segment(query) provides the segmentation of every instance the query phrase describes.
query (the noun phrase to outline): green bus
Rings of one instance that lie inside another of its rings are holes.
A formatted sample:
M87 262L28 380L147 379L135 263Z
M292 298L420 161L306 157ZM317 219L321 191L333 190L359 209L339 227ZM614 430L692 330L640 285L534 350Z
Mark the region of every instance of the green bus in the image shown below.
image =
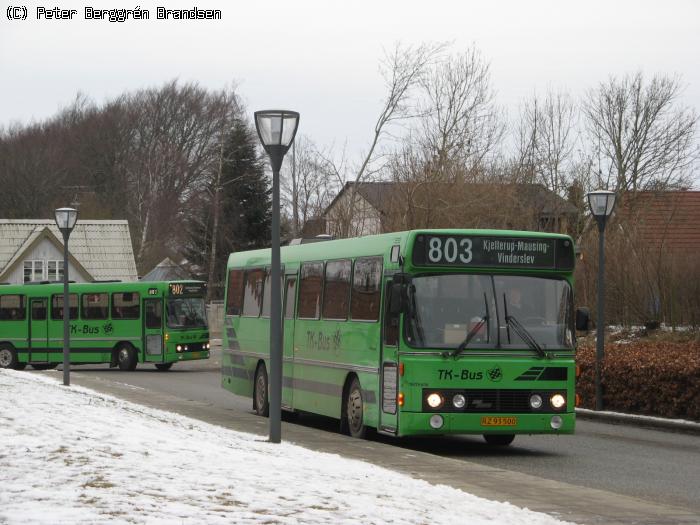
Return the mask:
M198 281L173 281L169 282L102 282L69 284L70 364L90 364L107 363L122 370L134 370L138 363L153 363L158 370L169 370L174 362L209 358L210 344L205 308L206 284ZM63 362L63 284L44 282L0 286L0 368L24 369L28 363L35 369L51 369Z
M585 309L574 312L573 293L574 245L570 236L535 232L455 229L411 231L282 247L283 369L282 403L285 410L315 413L339 419L343 431L362 438L368 427L393 436L460 434L482 434L489 444L509 445L517 434L572 434L575 426L575 329L588 323ZM232 253L228 261L222 361L222 387L234 393L252 397L254 410L262 416L268 413L270 249Z

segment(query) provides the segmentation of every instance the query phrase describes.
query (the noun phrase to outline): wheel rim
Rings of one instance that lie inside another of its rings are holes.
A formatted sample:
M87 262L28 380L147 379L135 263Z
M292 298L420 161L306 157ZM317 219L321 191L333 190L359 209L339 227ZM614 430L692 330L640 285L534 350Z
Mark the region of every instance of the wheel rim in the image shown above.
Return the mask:
M4 368L9 367L12 361L12 353L7 349L0 349L0 366Z
M363 409L361 393L358 389L352 389L348 397L348 403L347 407L348 421L349 426L352 433L356 433L361 429L363 420Z
M266 382L263 374L259 373L257 378L256 385L256 407L258 411L262 411L264 407L266 398Z
M129 358L129 353L127 349L126 348L122 348L119 352L119 361L122 362L126 362Z

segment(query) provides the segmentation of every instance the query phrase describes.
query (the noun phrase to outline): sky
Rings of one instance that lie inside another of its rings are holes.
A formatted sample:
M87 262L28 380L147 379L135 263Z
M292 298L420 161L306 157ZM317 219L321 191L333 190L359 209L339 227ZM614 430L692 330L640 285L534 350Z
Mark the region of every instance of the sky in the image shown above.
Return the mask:
M385 90L378 68L382 55L396 43L451 42L454 53L475 45L491 65L492 81L499 102L513 118L522 100L536 93L562 89L577 97L612 75L619 76L639 70L650 76L657 73L680 75L685 89L681 102L700 111L700 70L697 53L700 48L700 2L692 0L647 1L643 0L478 0L356 0L349 2L326 0L268 0L264 2L201 0L142 0L140 4L100 0L57 0L45 6L78 9L74 20L36 20L35 8L42 3L23 1L29 9L28 20L7 20L6 8L21 0L3 0L0 16L0 126L44 119L70 103L79 91L99 103L128 90L156 86L175 78L215 89L235 84L251 114L256 109L291 109L301 112L300 132L324 147L346 148L351 158L360 156L368 147ZM137 7L150 10L151 20L120 23L84 19L83 8ZM221 21L156 21L157 5L178 8L222 9Z
M224 524L239 523L322 524L333 525L373 523L453 525L456 516L467 517L470 525L567 525L555 518L506 503L487 500L444 485L436 485L363 462L283 443L274 445L256 435L233 431L172 413L144 407L74 385L67 388L60 383L61 372L19 372L2 369L0 375L3 408L0 412L0 444L14 453L0 454L0 523L10 525L107 523L114 525L138 523L157 524Z

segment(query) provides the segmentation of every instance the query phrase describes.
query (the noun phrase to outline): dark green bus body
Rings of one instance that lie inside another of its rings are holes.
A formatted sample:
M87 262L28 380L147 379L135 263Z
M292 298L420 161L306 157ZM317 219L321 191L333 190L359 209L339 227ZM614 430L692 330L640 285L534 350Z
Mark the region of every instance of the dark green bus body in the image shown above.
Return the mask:
M575 427L575 370L573 290L574 247L570 236L532 232L489 230L422 230L282 247L283 377L282 408L341 418L349 383L356 378L361 384L364 424L393 436L456 434L572 434ZM262 314L268 301L270 250L231 253L228 264L222 364L222 387L238 395L253 396L256 370L264 365L269 375L269 318ZM529 317L517 311L504 289L522 284L534 314ZM406 282L407 300L416 303L396 311L389 306L393 283ZM346 316L338 305L343 299L324 300L325 293L345 293L346 261L350 261L348 309ZM312 315L316 283L313 263L322 263L320 313ZM517 318L537 343L534 347L518 336L513 317ZM479 335L460 351L456 349L472 329ZM368 266L381 264L379 275L364 275ZM464 396L464 406L454 406L456 395ZM334 315L342 319L324 319L325 308ZM439 402L434 408L427 404L430 395ZM559 407L552 404L555 395L565 402ZM472 313L482 311L483 327ZM535 394L543 401L537 408L532 405ZM378 277L378 295L372 291ZM260 272L268 272L261 285ZM301 279L305 288L300 294Z
M205 284L201 282L174 281L170 282L129 282L73 283L69 284L70 307L70 363L77 364L117 363L117 354L120 348L129 348L135 354L135 362L157 364L162 366L180 361L209 358L209 332L204 311ZM63 284L49 283L0 286L0 349L14 350L19 367L29 364L46 367L63 361L63 318L62 308ZM183 305L197 309L196 322L188 324Z

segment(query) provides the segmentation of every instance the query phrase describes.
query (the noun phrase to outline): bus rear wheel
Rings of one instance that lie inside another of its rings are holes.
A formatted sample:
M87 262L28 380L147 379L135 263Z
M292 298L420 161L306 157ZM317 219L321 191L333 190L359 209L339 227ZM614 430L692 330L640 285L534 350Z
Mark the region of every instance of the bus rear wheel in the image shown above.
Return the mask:
M15 348L9 345L0 345L0 368L15 369L19 369L18 366L19 364L17 354Z
M117 360L120 370L125 371L132 371L136 368L137 364L136 352L135 352L134 348L128 345L121 345L117 350Z
M264 364L260 364L256 370L254 386L253 401L254 406L253 407L257 415L265 417L269 416L268 376Z
M507 446L511 444L514 440L515 436L514 434L484 434L483 436L487 444L494 446Z
M366 427L364 424L364 410L362 394L360 383L358 378L354 377L347 392L345 407L345 412L347 431L351 437L362 439L366 436Z
M155 365L156 369L160 371L165 371L170 370L171 366L172 368L173 363L158 363L156 364Z

